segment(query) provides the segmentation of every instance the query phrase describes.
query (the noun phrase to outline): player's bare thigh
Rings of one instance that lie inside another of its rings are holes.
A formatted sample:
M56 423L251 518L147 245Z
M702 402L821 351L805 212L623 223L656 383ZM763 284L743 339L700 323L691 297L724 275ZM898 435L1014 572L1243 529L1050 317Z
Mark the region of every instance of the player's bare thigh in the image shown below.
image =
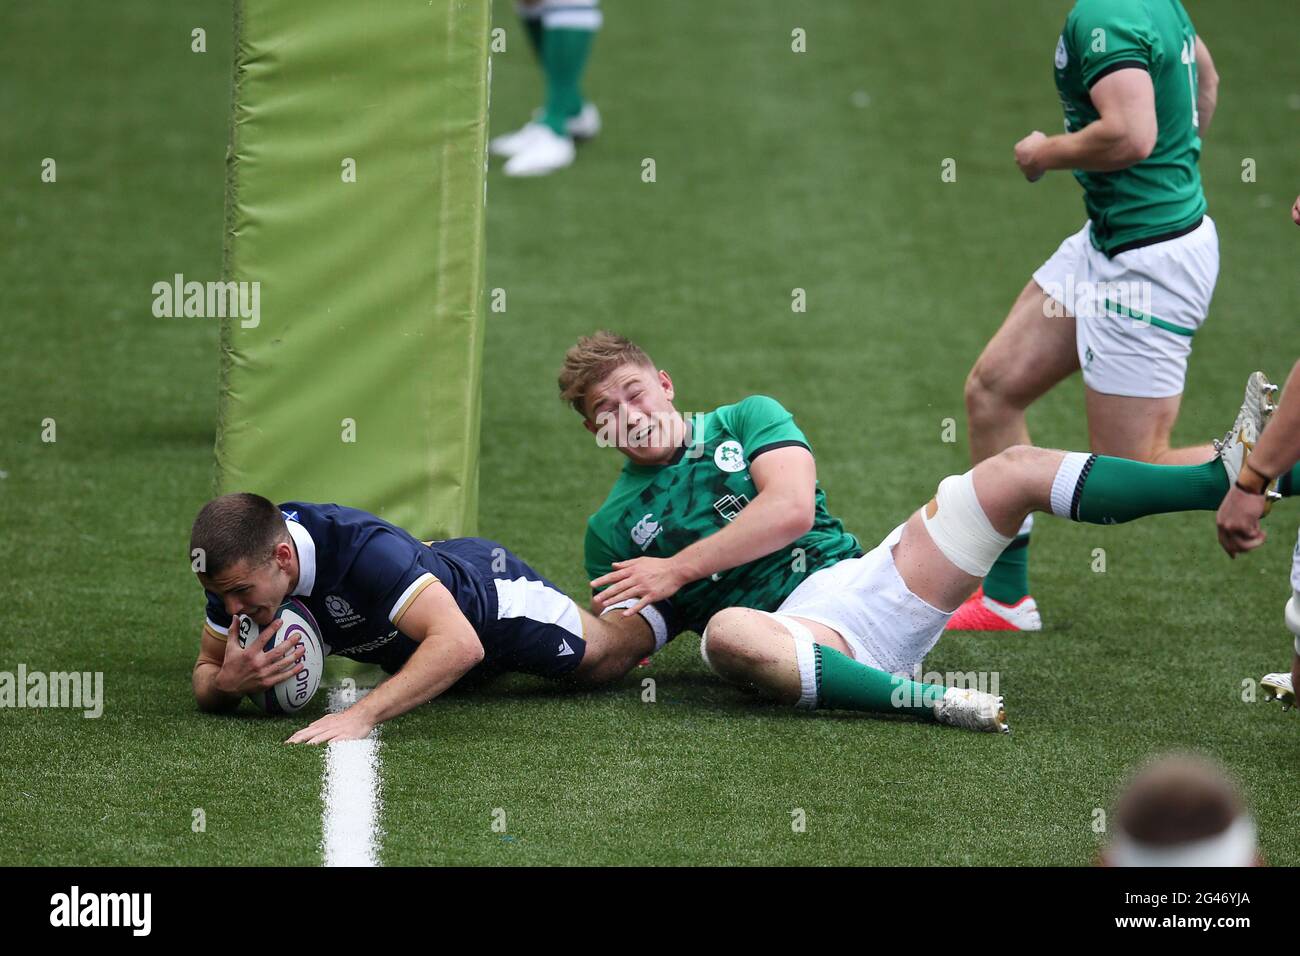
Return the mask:
M967 399L977 413L981 401L995 401L1023 409L1059 382L1079 369L1074 317L1031 279L1020 293L1002 325L986 345L971 371L967 383Z
M1180 410L1181 394L1167 397L1149 398L1105 394L1085 386L1085 399L1088 421L1090 447L1093 453L1163 464L1197 464L1210 460L1215 452L1210 444L1177 449L1170 449L1170 436Z

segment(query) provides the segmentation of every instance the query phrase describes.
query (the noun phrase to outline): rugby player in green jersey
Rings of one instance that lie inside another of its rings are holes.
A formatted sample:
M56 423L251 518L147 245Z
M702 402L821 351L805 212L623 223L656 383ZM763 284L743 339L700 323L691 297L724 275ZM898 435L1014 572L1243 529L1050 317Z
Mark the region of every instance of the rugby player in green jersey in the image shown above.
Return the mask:
M994 692L911 681L953 612L972 592L1028 514L1040 510L1079 521L1108 525L1159 512L1217 509L1267 419L1272 388L1258 372L1218 457L1196 466L1161 466L1102 456L1015 446L940 484L936 496L868 552L828 511L809 442L790 414L773 398L755 395L703 414L684 416L674 408L674 382L634 343L608 331L583 338L567 352L559 378L560 392L601 446L616 448L628 459L602 507L588 520L584 556L593 591L593 614L639 617L626 632L630 650L650 654L682 630L699 632L706 664L726 680L796 706L900 713L983 731L1007 730L1002 697Z
M1197 464L1214 458L1211 445L1170 449L1170 434L1178 414L1193 337L1207 317L1219 270L1218 237L1208 213L1198 168L1202 140L1215 110L1218 80L1210 54L1178 0L1076 0L1054 49L1055 80L1065 118L1065 133L1049 137L1036 130L1015 145L1015 162L1031 183L1052 170L1071 170L1083 189L1087 220L1033 275L968 375L965 394L973 464L1029 439L1025 408L1063 379L1082 369L1091 451L1159 464ZM971 630L1041 630L1039 607L1029 594L1027 546L1033 518L1028 519L978 590L950 621L949 628Z

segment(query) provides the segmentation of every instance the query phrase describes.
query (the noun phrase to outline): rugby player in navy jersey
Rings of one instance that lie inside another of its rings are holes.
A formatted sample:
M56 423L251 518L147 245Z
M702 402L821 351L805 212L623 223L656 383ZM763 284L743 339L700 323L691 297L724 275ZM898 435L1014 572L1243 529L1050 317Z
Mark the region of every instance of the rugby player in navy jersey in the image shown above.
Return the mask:
M256 494L240 493L214 498L199 511L191 534L191 554L203 557L198 577L207 594L206 618L191 683L200 709L213 712L233 710L244 695L271 687L302 669L300 643L263 650L280 623L274 616L287 595L299 598L315 617L326 652L380 665L391 676L347 709L322 717L288 738L291 744L364 738L380 723L435 698L471 671L484 675L510 671L594 685L618 679L663 642L643 617L596 619L502 545L478 537L425 542L369 513L337 505L289 502L278 505ZM226 639L242 614L262 627L261 638L245 647Z

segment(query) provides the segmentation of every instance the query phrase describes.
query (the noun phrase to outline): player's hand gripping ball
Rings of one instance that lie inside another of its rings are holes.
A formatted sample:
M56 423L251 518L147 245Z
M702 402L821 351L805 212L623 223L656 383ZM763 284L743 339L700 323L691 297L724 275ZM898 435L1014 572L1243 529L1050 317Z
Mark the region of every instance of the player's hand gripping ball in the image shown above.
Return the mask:
M267 714L290 714L298 712L311 700L320 685L325 655L324 648L319 629L309 609L297 598L288 598L277 610L275 618L283 620L281 626L271 638L267 651L286 642L303 645L305 653L302 659L302 669L271 688L249 694L249 698ZM262 629L249 617L245 614L239 618L238 642L241 648L254 647Z

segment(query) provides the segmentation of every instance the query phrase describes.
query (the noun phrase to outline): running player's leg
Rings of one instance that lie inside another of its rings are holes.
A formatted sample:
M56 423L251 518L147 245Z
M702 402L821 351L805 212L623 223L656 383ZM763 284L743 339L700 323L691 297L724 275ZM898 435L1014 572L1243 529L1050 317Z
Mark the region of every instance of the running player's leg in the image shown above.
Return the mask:
M1075 320L1068 308L1041 287L1035 277L1025 286L999 330L986 346L966 380L965 397L973 466L1011 446L1031 443L1024 414L1032 402L1079 369ZM983 592L1002 607L1018 609L1001 616L1010 618L1005 627L1033 630L1041 627L1036 607L1028 597L1028 547L1033 521L1029 519L1000 559L991 567ZM950 622L952 628L984 629L1001 624L1001 618L990 617L981 604ZM1045 267L1074 257L1079 238L1071 236ZM1050 271L1051 276L1068 270L1065 264Z
M603 21L597 0L543 0L541 7L541 30L540 57L546 81L545 103L539 119L527 125L516 137L494 141L493 152L509 157L503 171L510 176L534 176L545 175L571 165L576 155L574 140L592 138L600 128L599 112L583 97L582 82L594 35Z
M1090 448L1098 454L1168 465L1196 464L1210 460L1216 454L1212 443L1175 449L1170 448L1170 436L1179 413L1182 394L1154 399L1105 394L1085 386L1085 403L1088 419Z
M1024 414L1029 405L1079 368L1074 318L1031 279L1021 292L1004 321L972 367L965 384L965 399L973 465L1011 446L1031 443Z
M543 0L516 0L516 11L525 30L531 49L541 64L543 54L543 24L542 20L543 6Z
M588 104L583 95L582 82L594 36L602 24L602 13L598 6L598 0L545 0L542 13L542 58L547 84L546 101L542 119L557 135L582 137L594 134L594 130L575 130L572 126Z

